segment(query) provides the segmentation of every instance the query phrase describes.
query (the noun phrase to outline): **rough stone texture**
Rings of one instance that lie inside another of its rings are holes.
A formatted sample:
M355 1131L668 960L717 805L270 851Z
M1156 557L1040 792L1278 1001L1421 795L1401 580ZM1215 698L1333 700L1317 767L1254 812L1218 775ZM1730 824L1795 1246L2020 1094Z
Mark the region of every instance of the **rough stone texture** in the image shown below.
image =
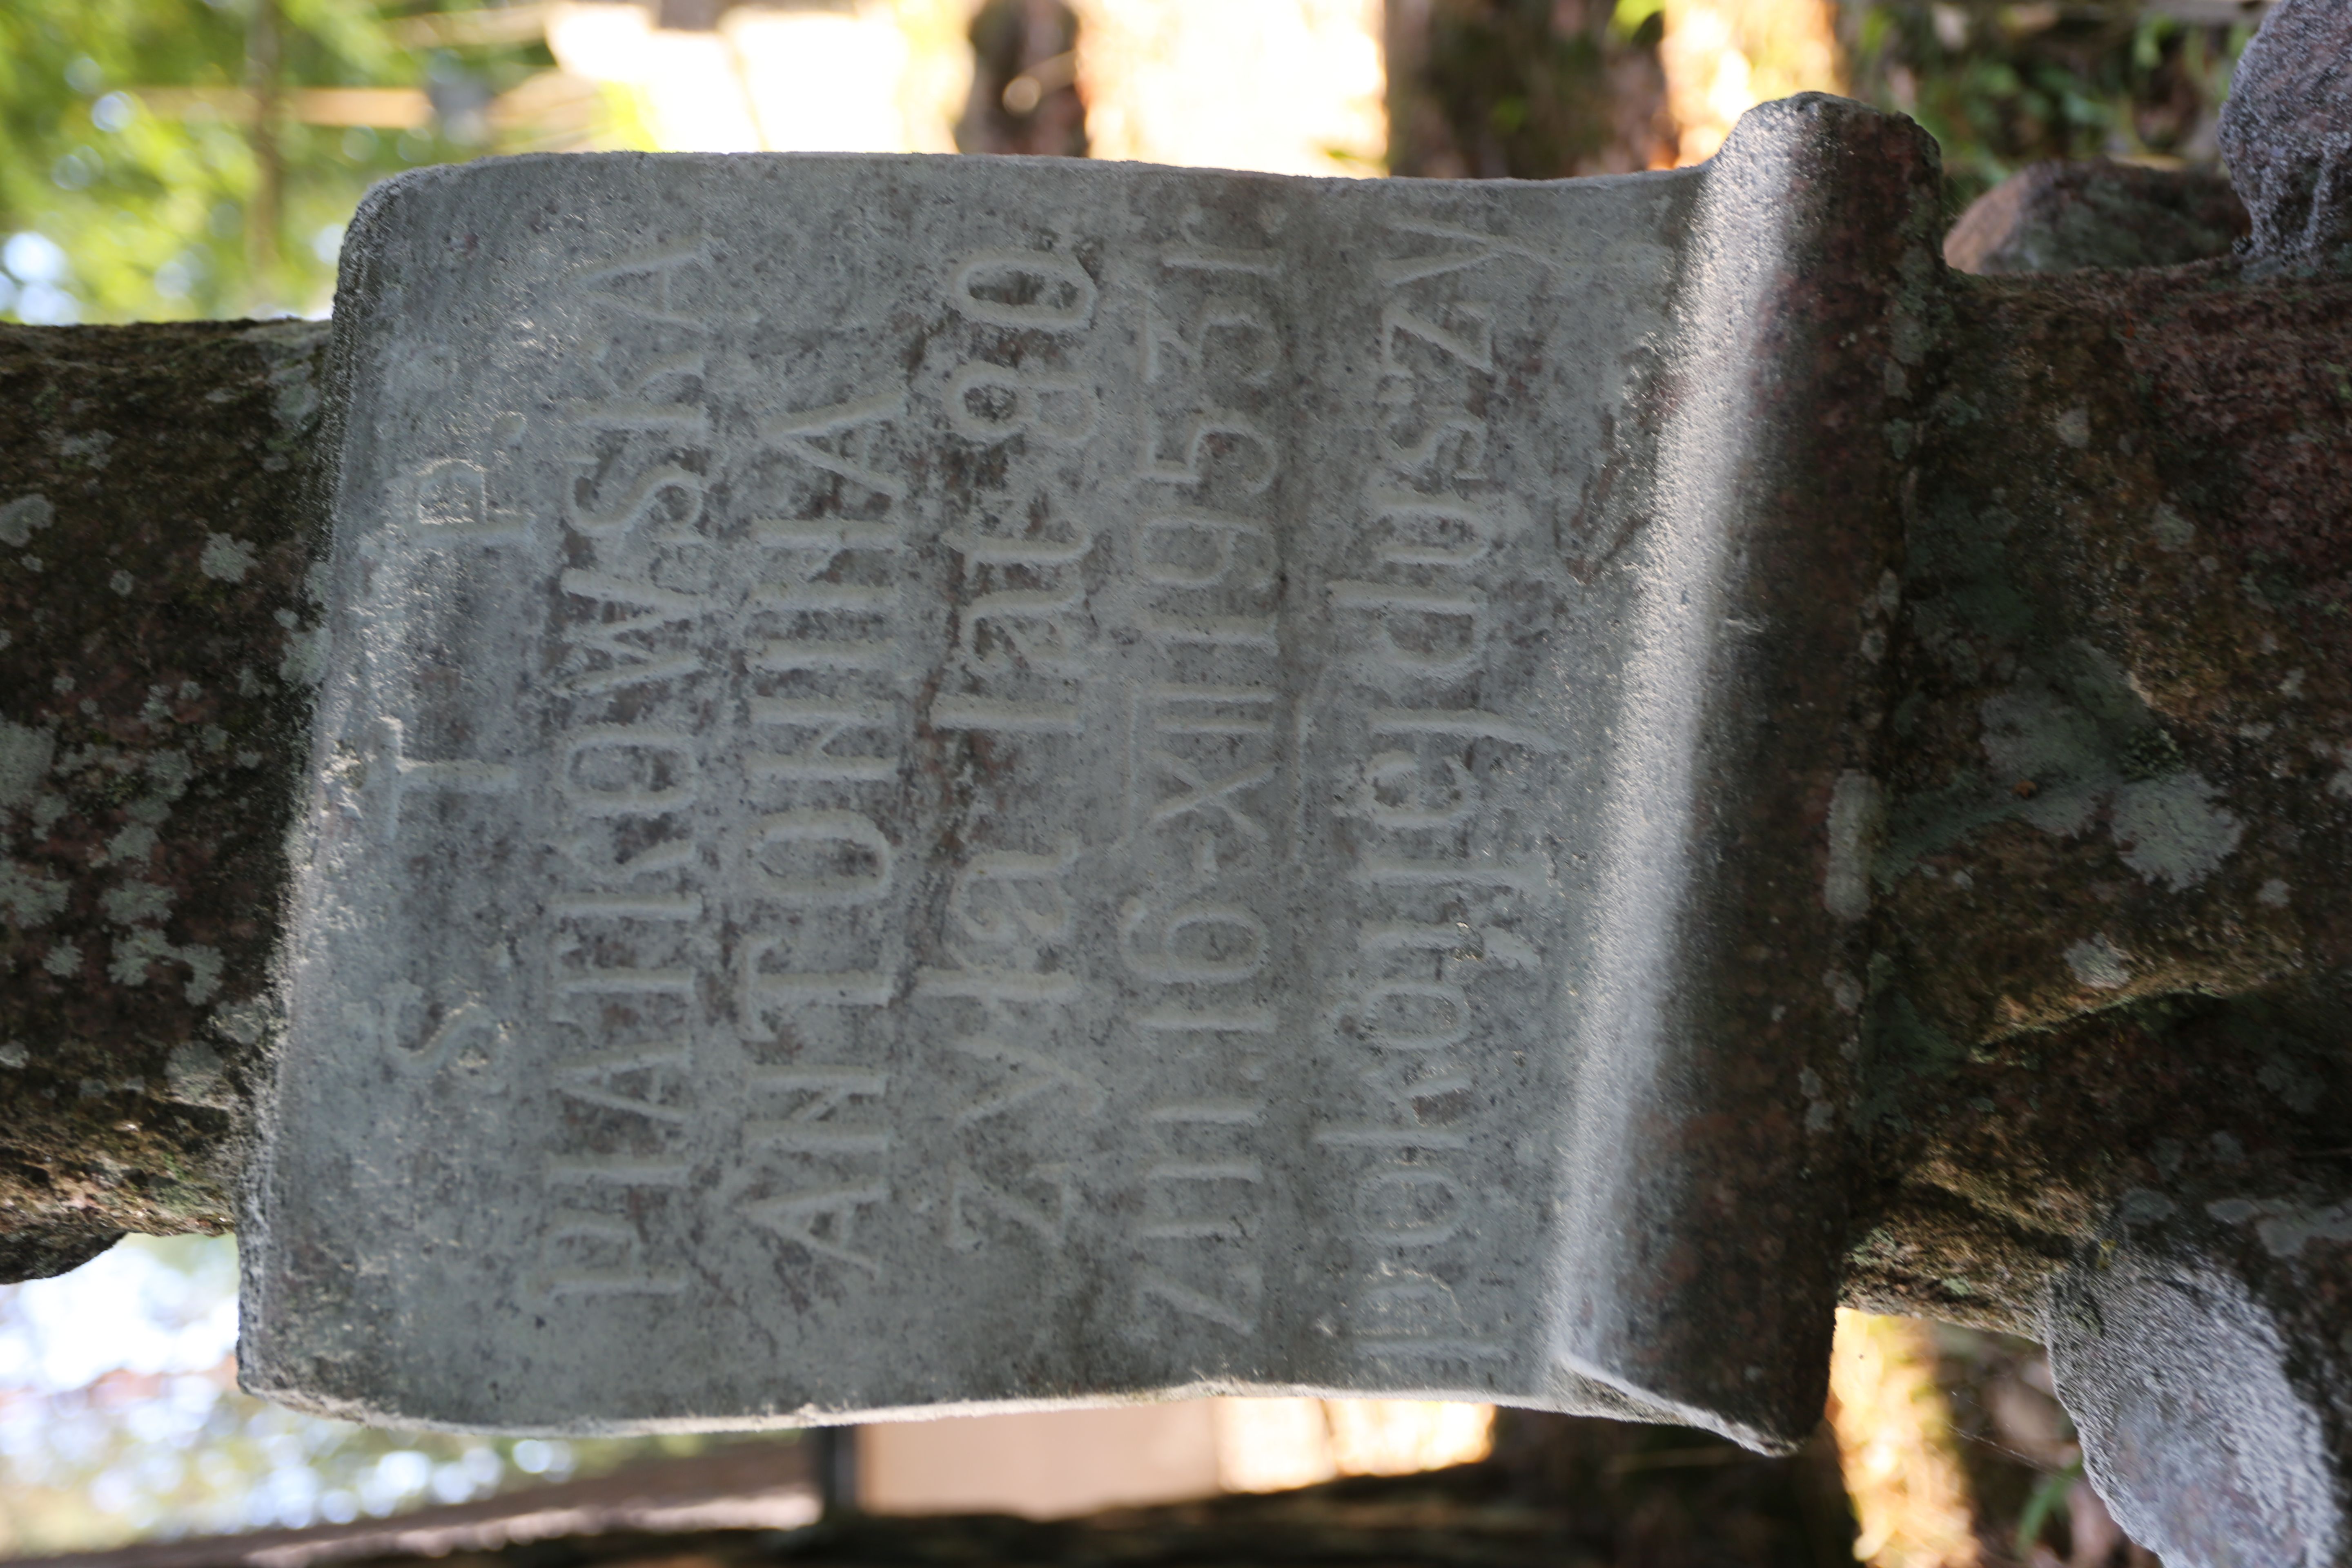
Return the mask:
M1767 289L1763 309L1721 310L1740 288L1699 265L1701 245L1676 280L1683 359L1642 365L1623 374L1622 384L1641 390L1610 438L1630 461L1567 515L1576 594L1594 593L1594 583L1624 567L1622 552L1648 547L1671 509L1653 504L1657 493L1623 487L1656 455L1704 450L1689 439L1721 408L1746 398L1755 449L1822 453L1858 467L1826 470L1839 510L1865 511L1889 486L1905 531L1905 563L1859 648L1880 650L1900 699L1883 728L1890 741L1832 758L1818 822L1854 829L1850 845L1882 839L1872 889L1866 964L1832 987L1870 1019L1860 1126L1868 1130L1853 1170L1854 1197L1845 1268L1848 1299L1889 1310L2041 1332L2052 1285L2066 1275L2084 1243L2138 1233L2109 1228L2157 1201L2208 1217L2210 1205L2248 1205L2230 1226L2267 1220L2283 1212L2330 1214L2343 1199L2347 1157L2341 1128L2352 1124L2345 996L2352 713L2346 710L2347 511L2352 511L2352 287L2309 262L2281 268L2262 257L2150 273L1946 281L1916 245L1886 237L1904 182L1864 196L1871 225L1842 226L1800 199L1790 229L1760 234L1762 252L1797 258L1817 272L1851 252L1860 278L1886 285L1878 268L1895 267L1898 295L1885 305L1842 293L1862 283L1824 275L1809 295L1799 269L1796 285ZM300 439L264 392L273 374L299 385L295 362L256 358L242 329L112 334L19 330L7 342L53 363L110 365L127 406L143 406L154 449L166 455L149 467L133 467L119 452L80 492L91 513L143 528L156 500L215 483L217 464L290 509L283 471L266 461L295 449L269 443ZM171 1161L117 1162L102 1107L34 1090L13 1103L8 1133L47 1152L26 1163L46 1206L34 1205L35 1224L11 1227L19 1250L1 1262L27 1269L62 1267L123 1225L174 1228L193 1205L173 1202L106 1208L89 1199L107 1192L211 1194L199 1217L213 1224L241 1150L236 1115L179 1122ZM17 625L77 616L79 647L114 646L118 624L150 642L123 641L141 658L184 657L215 635L276 668L293 644L278 608L301 630L298 557L284 557L276 607L160 636L143 622L144 602L59 576L35 538L32 511L12 513L48 580L76 587L79 596L36 597ZM1788 1266L1768 1253L1803 1226L1742 1224L1754 1192L1726 1201L1715 1216L1689 1210L1690 1192L1667 1194L1662 1208L1621 1201L1613 1213L1653 1216L1653 1239L1690 1237L1703 1248L1735 1231L1751 1249L1712 1279L1702 1255L1643 1258L1637 1278L1663 1285L1667 1306L1698 1302L1681 1319L1659 1312L1649 1322L1697 1329L1714 1321L1707 1298L1755 1284ZM2233 1302L2257 1342L2265 1331L2293 1348L2316 1333L2320 1350L2294 1349L2288 1357L2333 1354L2323 1342L2344 1324L2333 1296L2298 1315L2258 1268L2210 1236L2163 1253L2138 1276L2215 1279L2211 1300ZM454 1132L512 1112L512 1104L469 1100L460 1082L471 1049L514 1037L457 1019L464 1026L440 1035L450 1075L446 1121L420 1125L404 1163L378 1167L390 1192L409 1172L438 1176ZM1760 1191L1788 1173L1738 1152L1785 1148L1776 1129L1743 1121L1736 1098L1696 1129L1713 1142L1688 1144L1655 1170L1759 1176ZM866 448L824 431L807 431L803 448L844 465L793 492L847 526L877 520L880 491L860 492ZM2155 1452L2126 1462L2107 1449L2098 1470L2120 1514L2161 1519L2169 1466L2204 1463L2195 1447L2208 1434L2182 1427L2188 1458ZM564 1093L591 1133L626 1125L614 1114L675 1091L641 1067L637 1076L566 1079ZM425 521L446 539L501 522L497 464L484 461L485 489L478 513L463 469L442 469ZM1737 525L1763 533L1795 495L1790 517L1800 515L1811 480L1803 464L1746 470L1732 489L1750 498ZM462 826L483 822L499 797L462 791L445 798L426 784L491 784L496 775L394 774L408 785L404 809ZM552 595L532 614L539 626L564 618L635 616L660 632L666 602ZM1889 352L1860 359L1865 377L1825 350L1812 363L1774 335L1784 324L1818 349L1854 323L1887 326ZM218 907L264 914L275 909L286 867L226 858L214 869L246 891ZM1867 193L1871 172L1903 161L1882 145L1843 164L1785 167L1775 178L1801 197L1818 185L1855 179ZM407 993L379 994L343 1017L352 1038L452 1021L411 1010ZM1050 594L1057 579L1043 571L1030 578L1010 570L1017 562L975 563L953 602L968 607L982 594ZM1780 910L1772 895L1798 899L1830 865L1742 881L1737 858L1711 886L1762 889L1757 916L1765 927ZM1675 1092L1704 1101L1738 1086L1720 1062L1686 1058L1660 1064ZM49 881L104 914L109 868L51 855ZM150 1069L142 1085L119 1079L114 1105L152 1131L173 1079ZM649 522L677 521L696 484L712 505L735 501L682 463L693 483L648 491ZM1464 945L1431 963L1433 985L1502 966L1508 950ZM278 836L245 833L251 817L226 813L188 841L202 855L233 841L274 849ZM980 1249L1021 1243L1027 1227L1011 1207L971 1208ZM1301 421L1327 416L1296 388L1331 395L1320 370L1338 360L1295 366L1277 384ZM234 1104L255 1092L256 1041L220 1045ZM999 652L1008 660L1034 658L1054 605L1027 600L1041 624L1032 628L1007 624ZM571 502L591 514L613 502L596 467L613 453L573 447L589 464ZM1828 607L1783 602L1762 618L1735 616L1728 626L1777 627L1784 615L1817 611L1833 626L1845 586L1821 595ZM1435 1096L1415 1103L1431 1121L1476 1110L1491 1081L1474 1080L1451 1103ZM1816 1053L1820 1097L1837 1126L1846 1089L1832 1053ZM1724 377L1670 374L1677 365L1769 367L1759 388L1728 388ZM88 993L40 988L38 973L19 963L0 1005ZM664 657L659 637L621 628L607 645L615 661ZM658 338L619 339L614 376L650 370ZM1839 442L1839 429L1884 430L1887 450L1907 452L1910 471L1879 470L1876 441ZM1748 690L1781 691L1789 679L1761 640ZM55 462L47 434L0 449L0 463ZM1645 184L1684 192L1685 212L1697 212L1711 175L1680 174ZM1022 901L1004 910L997 930L1027 929L1028 916L1052 922L1055 903ZM430 646L404 657L441 685L457 685L454 667ZM1835 782L1859 759L1883 784L1885 805ZM1186 353L1171 351L1171 374L1191 374L1198 363L1197 323L1177 319ZM1358 891L1328 875L1307 885L1301 901L1337 904ZM80 721L49 705L5 712L20 727ZM1739 329L1716 340L1718 358L1700 354L1691 322L1733 322ZM330 771L374 810L383 800L359 767ZM1005 368L1061 374L1049 340ZM1474 746L1463 762L1480 788L1508 773ZM607 1226L652 1191L624 1185L593 1222ZM1201 448L1205 465L1247 456L1237 431ZM2255 1540L2297 1527L2292 1510L2263 1514L2247 1527ZM143 988L150 1006L187 1008L184 981ZM12 676L0 699L40 704L47 668L32 683ZM241 387L230 414L190 393L191 386ZM817 1120L856 1108L854 1096L801 1100ZM1758 824L1773 823L1785 853L1787 825L1771 801L1749 797ZM1700 232L1738 232L1737 205L1718 203ZM41 400L40 385L11 405L74 412L61 394ZM1433 352L1436 340L1390 332L1400 356ZM997 1058L1015 1092L1051 1079L1022 1077L1021 1058ZM2189 1391L2206 1399L2239 1398L2225 1374ZM282 812L283 796L266 788L250 793L246 809ZM82 835L100 847L132 823L113 817ZM583 1228L571 1240L627 1245L617 1228ZM1822 374L1843 402L1808 399L1805 377ZM852 568L820 581L851 591L874 582ZM1482 1202L1506 1205L1520 1178L1491 1183ZM973 420L1018 412L1005 402L966 405ZM434 602L467 632L470 610L460 599ZM1043 538L1066 540L1050 505L1036 519ZM1422 796L1421 809L1444 808L1453 774ZM1093 624L1096 651L1123 628L1116 617ZM432 763L463 753L410 745L405 755ZM970 1068L969 1054L949 1047L922 1058ZM242 354L215 384L207 353ZM283 780L296 770L290 751L260 774ZM1013 1035L1022 1048L1056 1041L1050 1029ZM1764 746L1714 767L1749 766L1772 755ZM1200 553L1196 565L1231 571L1235 558ZM204 939L167 925L159 933L174 946ZM1228 321L1212 336L1246 340L1244 321ZM88 1032L76 1049L106 1047L116 1036ZM1010 470L978 465L976 490ZM1033 1216L1055 1194L1050 1186L1032 1188ZM746 345L759 343L756 323L730 323ZM26 917L11 909L10 941L23 942ZM173 824L200 793L193 787L170 807ZM1165 443L1159 459L1181 467L1189 453ZM1851 893L1857 860L1844 858L1839 885ZM611 965L618 949L593 948L585 962ZM190 882L174 910L210 897ZM1448 313L1436 324L1461 332L1472 318ZM2307 1404L2330 1385L2292 1383ZM929 880L942 908L950 881L942 872ZM835 754L851 754L866 737L845 733ZM1016 1143L989 1143L983 1156L1024 1152ZM1866 727L1868 681L1852 690ZM555 667L555 679L594 673L589 667ZM469 229L455 231L451 257L464 256ZM1269 1270L1262 1282L1269 1298L1287 1282ZM1334 1211L1328 1228L1342 1232L1357 1216ZM988 783L981 755L961 777ZM1522 326L1496 317L1498 344ZM1787 739L1782 755L1804 756L1802 736ZM1414 809L1412 801L1382 794L1387 809ZM1685 973L1711 973L1703 948ZM1790 1058L1754 1053L1758 1071ZM277 700L298 710L299 681ZM593 553L561 569L593 573ZM1607 733L1605 750L1626 751L1622 733ZM974 1079L971 1103L994 1104ZM1204 203L1202 221L1234 215ZM68 1172L60 1199L48 1173ZM829 875L871 870L871 863L833 868ZM1523 384L1499 381L1503 403Z
M2100 160L2032 163L1971 204L1945 238L1944 258L1958 271L1983 275L2063 272L2090 268L2123 268L2177 265L2224 257L2248 230L2248 216L2224 174L2207 168L2161 170Z
M1870 836L1904 429L1932 330L1934 165L1913 127L1818 97L1760 110L1706 172L1549 186L1307 182L1143 168L829 158L514 160L414 176L377 194L353 228L337 312L333 639L289 962L289 1040L247 1246L246 1379L273 1396L349 1414L565 1429L816 1420L887 1408L1229 1388L1432 1393L1700 1421L1760 1446L1790 1447L1816 1425L1845 1217Z
M312 556L298 489L315 436L322 326L226 323L205 326L0 330L0 1279L34 1278L72 1268L125 1231L219 1231L229 1224L256 1083L266 1071L290 807L308 759L309 697L318 653L301 586Z
M1910 513L1885 845L1878 859L1872 986L1879 1197L1865 1199L1849 1279L1862 1302L2035 1332L2043 1283L2129 1191L2261 1193L2344 1177L2352 1091L2345 990L2352 942L2352 789L2344 747L2352 736L2352 282L2242 278L2227 262L2179 269L1963 282L1952 293L1950 381L1938 395Z
M2048 1322L2052 1364L2059 1390L2083 1436L2089 1472L2130 1534L2180 1568L2252 1563L2324 1567L2352 1560L2352 1204L2311 1205L2290 1197L2216 1199L2188 1208L2153 1192L2137 1192L2058 1279Z
M2352 8L2336 0L2279 0L2241 58L2219 124L2219 140L2233 182L2252 217L2248 259L2258 269L2341 269L2352 257Z

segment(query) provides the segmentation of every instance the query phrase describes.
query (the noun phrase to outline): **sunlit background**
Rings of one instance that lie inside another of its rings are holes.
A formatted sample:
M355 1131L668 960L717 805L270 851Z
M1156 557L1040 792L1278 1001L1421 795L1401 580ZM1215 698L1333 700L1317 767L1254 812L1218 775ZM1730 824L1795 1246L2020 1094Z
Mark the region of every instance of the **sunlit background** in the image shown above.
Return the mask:
M460 1503L536 1484L598 1475L648 1457L693 1455L719 1440L698 1436L623 1439L492 1438L373 1428L298 1415L242 1394L236 1389L236 1259L232 1237L131 1237L67 1276L0 1289L0 1556L88 1550L143 1539L351 1522L425 1505ZM879 1512L1015 1511L1045 1518L1111 1506L1302 1487L1342 1476L1408 1473L1484 1458L1494 1417L1489 1406L1404 1401L1289 1399L1218 1400L866 1428L860 1501Z
M404 168L489 153L600 149L1045 152L1328 175L1552 175L1633 171L1703 160L1751 104L1808 88L1847 92L1917 116L1940 140L1960 199L2036 157L2107 155L2159 163L2211 160L2213 116L2260 5L2221 0L549 0L451 9L409 0L10 0L0 25L0 313L34 324L325 312L342 228L365 186Z
M0 0L0 319L39 324L328 313L342 232L367 185L408 168L494 153L604 150L958 152L1087 155L1328 176L1552 177L1665 168L1709 157L1747 107L1801 89L1839 90L1916 117L1943 144L1953 209L2035 158L2106 156L2167 166L2213 161L2215 114L2261 7L2231 0ZM707 1439L572 1442L381 1431L292 1415L235 1391L235 1243L195 1237L131 1239L67 1278L0 1289L0 1556L90 1549L143 1538L354 1521L695 1452ZM1238 1401L866 1429L859 1442L859 1495L867 1507L908 1511L993 1508L1040 1515L1427 1468L1481 1458L1494 1438L1486 1406L1302 1400ZM2017 1561L2092 1563L2119 1538L2083 1481L2079 1452L2033 1347L1966 1331L1842 1315L1831 1414L1866 1560L1891 1568L1973 1565L1988 1507L2013 1523ZM2011 1479L1987 1481L1996 1451Z
M229 1237L131 1237L66 1277L0 1289L0 1554L25 1555L102 1547L139 1539L357 1521L425 1503L464 1502L509 1487L597 1472L650 1453L690 1453L705 1439L592 1440L490 1439L375 1429L298 1415L238 1393L235 1376L236 1258Z

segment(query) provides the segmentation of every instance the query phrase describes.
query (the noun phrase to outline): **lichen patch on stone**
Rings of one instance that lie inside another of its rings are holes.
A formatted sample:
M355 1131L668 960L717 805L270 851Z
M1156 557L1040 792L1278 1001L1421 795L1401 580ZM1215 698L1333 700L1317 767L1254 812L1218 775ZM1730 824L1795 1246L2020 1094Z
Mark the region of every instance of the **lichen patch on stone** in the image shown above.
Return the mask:
M2124 862L2146 879L2179 890L2204 881L2237 847L2244 837L2244 824L2235 816L2214 803L2221 791L2194 772L2126 784L2116 795L2112 814L2112 829Z
M199 568L206 576L224 582L237 583L242 581L254 563L255 557L252 546L224 533L215 532L210 534L199 558Z
M20 549L29 543L34 531L49 526L55 516L54 507L45 495L36 493L20 497L0 505L0 542Z
M2110 990L2122 988L2128 981L2125 956L2105 933L2098 933L2070 945L2063 954L2071 971L2082 984L2091 989Z
M54 760L55 738L48 731L0 719L0 807L21 807L32 804Z

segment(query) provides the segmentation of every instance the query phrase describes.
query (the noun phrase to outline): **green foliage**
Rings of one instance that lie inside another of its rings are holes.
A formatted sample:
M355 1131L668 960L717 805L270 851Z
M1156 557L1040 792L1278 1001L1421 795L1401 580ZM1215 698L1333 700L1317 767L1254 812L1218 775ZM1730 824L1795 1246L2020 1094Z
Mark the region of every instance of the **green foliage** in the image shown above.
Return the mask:
M53 288L0 285L0 303L14 319L164 320L323 310L341 227L368 184L407 167L469 156L485 149L478 138L453 135L438 118L425 131L390 132L299 123L286 99L273 122L258 130L232 96L259 79L254 46L274 18L281 87L423 87L441 103L477 103L551 63L539 44L416 51L401 47L385 8L350 0L16 0L0 7L0 234L36 231L63 248L67 263ZM138 89L205 90L228 98L229 110L147 101ZM281 173L274 182L259 148L274 142ZM39 270L37 245L16 256Z
M1912 115L1940 142L1955 210L2034 160L2104 156L2156 161L2209 162L2214 158L2213 122L2251 26L2194 24L2126 0L2100 4L1970 0L1844 0L1842 23L1854 96Z

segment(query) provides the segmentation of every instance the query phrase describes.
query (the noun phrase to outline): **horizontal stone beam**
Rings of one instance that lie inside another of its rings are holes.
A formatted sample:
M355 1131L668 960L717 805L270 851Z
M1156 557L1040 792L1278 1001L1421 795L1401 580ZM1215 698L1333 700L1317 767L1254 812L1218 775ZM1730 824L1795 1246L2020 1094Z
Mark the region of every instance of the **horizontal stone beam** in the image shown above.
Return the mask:
M10 331L4 372L48 424L0 455L9 982L0 990L18 1272L65 1267L119 1230L220 1226L266 1100L250 1366L263 1386L316 1404L482 1424L801 1419L898 1401L1087 1396L1196 1384L1454 1393L1699 1421L1774 1446L1808 1425L1831 1298L2043 1332L2120 1516L2170 1555L2326 1538L2341 1524L2343 1382L2326 1346L2343 1264L2345 721L2334 519L2347 498L2347 308L2327 146L2264 47L2225 128L2255 222L2244 257L2183 268L1969 281L1934 256L1932 174L1902 129L1819 100L1759 115L1708 170L1605 186L1292 188L1245 176L771 161L635 174L585 160L552 209L525 194L550 165L488 165L383 201L352 255L322 442L314 328ZM660 1322L715 1284L713 1331L843 1335L824 1374L573 1387L517 1310L611 1322L620 1286L667 1280ZM2282 1505L2240 1408L2253 1389L2304 1421L2302 1491ZM892 237L858 278L826 272L807 233ZM859 1360L880 1339L977 1351L912 1373ZM2164 1477L2223 1476L2219 1536ZM434 1364L391 1324L447 1315ZM2282 5L2265 39L2324 25Z
M316 558L301 490L315 448L324 325L224 323L123 328L0 328L0 399L13 413L0 466L0 1275L23 1279L68 1268L129 1229L162 1234L226 1229L268 1067L278 1010L270 990L289 877L284 845L310 752L309 721L320 649L305 579Z

